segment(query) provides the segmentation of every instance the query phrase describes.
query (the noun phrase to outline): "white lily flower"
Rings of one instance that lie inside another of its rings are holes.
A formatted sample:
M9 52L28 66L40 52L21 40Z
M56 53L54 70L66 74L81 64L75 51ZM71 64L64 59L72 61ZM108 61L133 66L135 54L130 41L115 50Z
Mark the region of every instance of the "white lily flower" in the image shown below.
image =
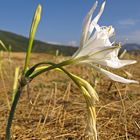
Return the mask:
M116 68L114 69L120 68L124 66L136 63L136 61L134 60L120 60L118 57L118 53L120 49L120 47L118 46L113 46L114 43L110 41L110 36L111 38L114 34L115 30L112 26L107 26L109 27L104 26L100 27L97 23L102 14L104 10L105 5L105 1L104 1L101 7L99 12L95 18L91 21L92 15L95 10L96 6L97 6L97 2L96 2L88 13L84 21L84 23L81 37L80 46L79 48L73 56L73 59L79 59L79 63L86 63L91 65L97 70L102 73L106 76L115 81L123 83L138 83L137 81L133 80L129 80L114 74L97 66L97 64L101 65L102 66L106 66L112 68ZM95 32L94 30L95 28Z

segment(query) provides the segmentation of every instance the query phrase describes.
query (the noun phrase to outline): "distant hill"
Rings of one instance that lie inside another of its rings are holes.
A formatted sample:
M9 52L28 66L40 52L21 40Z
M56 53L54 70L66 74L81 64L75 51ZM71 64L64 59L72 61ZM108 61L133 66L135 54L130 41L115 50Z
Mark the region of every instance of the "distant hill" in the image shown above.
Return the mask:
M11 32L5 31L0 30L0 40L2 40L5 45L8 46L10 45L12 49L12 51L17 52L25 52L27 50L28 42L28 38L21 35L16 34ZM61 45L46 43L41 41L35 40L33 46L33 50L31 51L36 52L47 53L52 54L56 54L57 49L59 53L59 54L63 55L68 56L72 55L77 49L77 47L69 46L65 45ZM1 46L0 48L1 50Z
M131 43L129 44L124 44L121 49L120 52L124 51L122 50L127 50L128 53L135 55L139 55L140 53L140 45L139 44Z
M133 44L135 43L131 44L127 44L123 45L123 49L126 49L128 51L140 51L140 45L138 44Z
M38 52L52 54L56 54L57 49L59 53L59 54L63 55L68 56L72 55L77 49L77 47L70 46L64 45L55 44L47 43L41 41L35 40L33 46L33 50L31 51L36 52ZM11 32L5 31L0 30L0 40L2 40L6 46L10 45L12 47L12 51L19 52L25 52L27 50L28 42L28 38L21 35L16 34ZM128 52L134 52L136 54L140 53L140 45L138 44L125 44L126 45L123 45L121 50L122 52L125 48ZM0 48L1 50L1 46Z

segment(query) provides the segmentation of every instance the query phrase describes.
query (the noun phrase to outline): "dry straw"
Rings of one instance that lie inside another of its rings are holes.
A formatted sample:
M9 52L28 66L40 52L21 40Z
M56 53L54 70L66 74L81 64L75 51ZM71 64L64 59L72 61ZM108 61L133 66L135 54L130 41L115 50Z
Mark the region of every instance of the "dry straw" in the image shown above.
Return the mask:
M15 80L13 90L13 99L11 109L10 111L6 129L6 133L5 140L10 140L10 130L12 125L12 121L14 117L15 110L21 95L23 88L31 82L35 78L39 75L45 72L52 70L58 70L65 74L72 79L75 84L77 85L85 99L87 107L87 116L88 114L87 122L87 126L86 131L89 139L93 140L97 140L96 119L95 103L100 100L99 99L98 95L93 87L85 80L69 72L68 70L64 69L64 66L82 63L86 63L99 72L103 74L112 80L124 83L138 83L137 81L133 80L126 79L122 77L112 73L109 71L102 68L102 66L106 66L112 68L120 68L126 65L133 64L137 62L134 60L122 60L118 59L118 53L121 46L116 46L110 41L110 37L114 34L114 29L112 26L106 27L100 27L97 23L102 14L104 10L105 4L105 0L102 4L98 14L92 21L93 12L94 12L98 4L97 0L87 15L84 22L83 27L81 38L80 46L77 52L69 59L64 61L57 64L50 62L44 61L46 62L41 62L36 64L30 68L28 68L30 56L35 35L36 30L40 20L41 14L41 5L38 5L33 18L30 30L29 37L29 41L28 48L26 54L25 65L22 73L19 73L19 68L16 69L15 74ZM45 127L43 125L42 129Z

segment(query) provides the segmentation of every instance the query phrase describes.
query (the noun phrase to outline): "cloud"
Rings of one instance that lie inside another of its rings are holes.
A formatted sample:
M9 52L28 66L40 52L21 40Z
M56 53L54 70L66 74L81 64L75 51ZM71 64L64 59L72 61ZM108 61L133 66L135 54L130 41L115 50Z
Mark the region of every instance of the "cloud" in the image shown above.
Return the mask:
M77 41L73 40L69 42L68 41L68 45L72 46L77 47L78 45Z
M55 45L65 45L63 43L55 41L47 41L47 43Z
M118 24L124 26L133 26L140 22L140 20L138 19L126 19L118 21Z
M77 41L73 40L68 42L62 42L52 41L48 41L46 42L54 45L66 45L70 46L77 47L78 45Z
M126 34L120 35L117 40L121 41L123 44L126 43L135 43L140 44L140 30L136 30L131 32L130 32Z

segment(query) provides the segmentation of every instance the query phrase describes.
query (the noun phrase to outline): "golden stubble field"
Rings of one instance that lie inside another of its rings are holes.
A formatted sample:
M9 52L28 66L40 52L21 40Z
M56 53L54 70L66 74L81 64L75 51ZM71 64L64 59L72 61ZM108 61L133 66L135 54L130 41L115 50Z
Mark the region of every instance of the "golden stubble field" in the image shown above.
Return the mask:
M85 127L86 129L86 106L85 101L82 95L74 83L65 75L59 72L55 71L50 71L52 72L45 73L32 81L28 88L24 88L24 90L21 96L16 112L11 130L12 140L86 140ZM102 75L98 74L100 77L99 81L97 84L96 91L98 92L100 99L96 106L97 116L97 124L98 136L99 140L140 140L140 85L136 84L127 85L113 82ZM16 66L20 66L24 63L25 53L12 53L9 61L7 57L9 55L5 53L2 58L2 63L0 72L0 140L4 140L6 123L9 111L9 102L11 105L12 88L13 84L14 72ZM97 73L90 68L85 65L74 65L65 68L87 80L92 84L94 84L94 77ZM140 55L135 56L126 54L126 58L136 59L138 63L124 68L120 70L114 71L114 72L119 74L125 76L123 70L125 70L129 72L133 75L133 79L140 81ZM38 62L46 60L47 61L59 62L67 58L61 56L57 57L50 55L45 54L32 54L30 64L34 64Z

